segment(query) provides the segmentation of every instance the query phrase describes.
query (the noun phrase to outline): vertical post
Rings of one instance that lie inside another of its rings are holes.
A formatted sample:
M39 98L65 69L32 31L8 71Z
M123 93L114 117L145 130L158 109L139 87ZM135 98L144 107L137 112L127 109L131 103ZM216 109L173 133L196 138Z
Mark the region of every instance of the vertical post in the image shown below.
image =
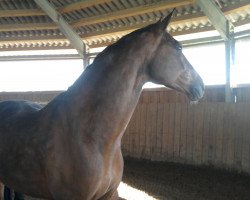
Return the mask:
M230 72L231 69L230 68L231 63L230 59L231 61L230 50L231 52L230 47L230 41L228 40L229 41L225 41L225 50L226 66L226 76L225 93L225 101L227 102L231 102L231 96L232 92L231 89Z
M87 45L84 45L83 54L83 68L86 69L86 68L89 64L89 49L85 46Z
M234 31L230 28L229 24L227 28L228 34L228 40L225 41L225 49L226 67L226 76L225 93L225 101L228 102L234 102L235 100L235 98L232 91L231 82L231 69L234 64L235 56L235 46Z
M231 80L230 75L231 67L233 63L234 55L234 27L232 23L228 20L220 9L219 9L214 0L196 0L196 2L205 14L206 14L213 25L220 34L223 39L224 39L225 43L226 74L225 96L225 102L230 102L233 100L231 88Z

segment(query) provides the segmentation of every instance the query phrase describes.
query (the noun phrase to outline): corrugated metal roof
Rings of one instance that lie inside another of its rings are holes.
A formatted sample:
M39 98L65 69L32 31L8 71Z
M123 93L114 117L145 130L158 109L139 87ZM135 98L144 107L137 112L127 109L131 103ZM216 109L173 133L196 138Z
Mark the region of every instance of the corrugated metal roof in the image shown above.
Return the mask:
M156 21L168 14L175 6L177 11L173 20L168 30L174 35L178 35L199 32L214 29L207 17L204 14L194 0L100 0L50 0L50 2L71 26L90 47L96 47L105 46L115 41L124 35L136 29ZM39 49L71 48L69 43L53 21L39 8L33 0L0 0L0 51L8 50ZM227 17L235 26L250 23L250 0L215 0L219 8L224 12Z

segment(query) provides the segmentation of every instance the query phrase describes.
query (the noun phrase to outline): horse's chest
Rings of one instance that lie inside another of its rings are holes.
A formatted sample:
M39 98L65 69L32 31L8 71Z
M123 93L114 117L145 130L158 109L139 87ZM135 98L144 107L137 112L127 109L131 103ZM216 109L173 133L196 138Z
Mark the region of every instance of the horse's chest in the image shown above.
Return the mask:
M108 192L113 191L111 190L116 190L122 178L123 170L123 160L120 151L118 151L115 156L113 160L110 162L106 163L106 168L104 164L103 170L101 174L101 183L96 194L99 198L106 194Z
M52 173L53 179L57 181L51 181L55 183L54 187L58 187L60 184L60 191L65 191L64 197L66 196L70 199L72 199L74 195L84 197L81 199L98 199L105 195L108 192L117 188L119 184L122 176L123 170L123 163L120 151L119 151L112 157L114 158L106 157L99 153L92 152L92 154L86 154L86 150L84 154L78 153L78 157L73 155L64 157L64 163L57 172ZM62 198L60 193L59 199ZM62 161L58 162L61 163Z

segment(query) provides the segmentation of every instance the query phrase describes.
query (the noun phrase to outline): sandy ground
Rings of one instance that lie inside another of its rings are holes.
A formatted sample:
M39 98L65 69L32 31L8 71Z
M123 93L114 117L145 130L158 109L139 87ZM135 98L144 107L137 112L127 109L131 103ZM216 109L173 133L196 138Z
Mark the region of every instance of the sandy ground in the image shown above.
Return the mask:
M125 199L132 200L149 200L153 199L166 200L250 200L250 175L245 175L232 172L227 172L223 170L216 170L211 168L205 167L200 168L191 166L178 164L153 162L130 160L125 160L125 166L123 179L123 183L133 188L143 191L145 195L141 198L141 193L135 193L130 190L130 192L125 192L126 195L120 192L121 196ZM122 189L126 189L124 185Z
M139 161L130 159L126 159L125 164L123 180L118 189L119 195L123 200L250 200L250 175L245 175L232 172L227 172L223 170L217 170L206 167L198 167L169 163L152 162L144 161ZM31 200L31 198L27 198L27 200ZM32 199L33 200L39 200L37 199Z

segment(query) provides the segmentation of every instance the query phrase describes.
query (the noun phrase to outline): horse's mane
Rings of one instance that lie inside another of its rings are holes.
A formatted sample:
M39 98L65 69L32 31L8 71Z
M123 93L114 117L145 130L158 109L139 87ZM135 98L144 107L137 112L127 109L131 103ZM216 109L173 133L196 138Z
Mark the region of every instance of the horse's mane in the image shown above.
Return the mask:
M128 43L132 43L132 39L133 40L142 33L145 32L152 30L156 24L154 23L155 24L151 24L143 28L139 29L136 30L126 35L121 38L116 42L112 44L105 48L102 52L97 55L94 61L95 62L99 62L97 61L101 59L108 54L111 54L113 52L117 52L115 51L121 48L125 48L126 47Z

